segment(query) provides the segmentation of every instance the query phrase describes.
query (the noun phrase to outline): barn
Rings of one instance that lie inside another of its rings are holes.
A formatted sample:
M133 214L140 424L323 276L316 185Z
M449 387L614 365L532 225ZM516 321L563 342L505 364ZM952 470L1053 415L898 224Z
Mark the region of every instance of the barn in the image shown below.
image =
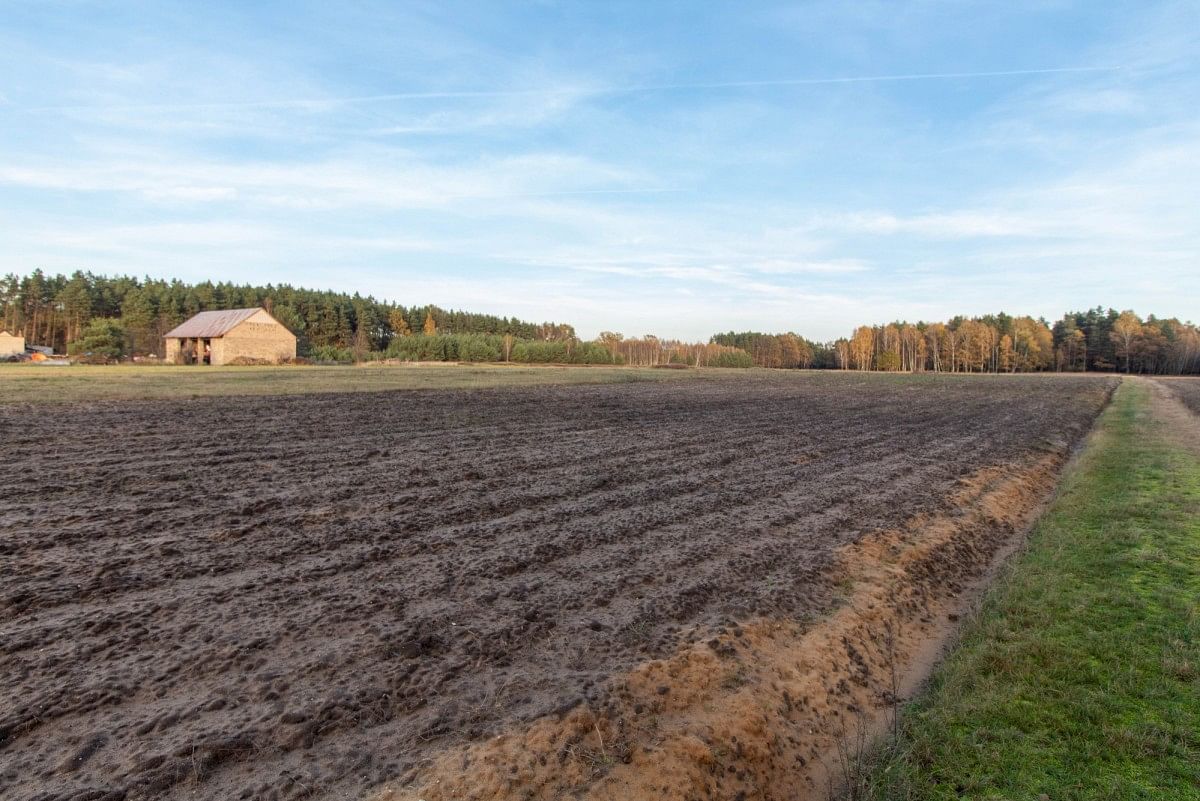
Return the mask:
M0 330L0 358L24 354L25 352L25 340L23 335L19 334L12 334L6 330Z
M279 363L296 357L296 336L261 307L200 312L165 335L167 361L177 363L222 365L241 360L252 363Z

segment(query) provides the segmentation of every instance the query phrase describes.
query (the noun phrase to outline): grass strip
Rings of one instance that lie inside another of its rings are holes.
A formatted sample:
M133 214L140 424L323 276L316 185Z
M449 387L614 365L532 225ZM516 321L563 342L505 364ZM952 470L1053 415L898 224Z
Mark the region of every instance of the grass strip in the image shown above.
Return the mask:
M859 799L1053 799L1200 799L1200 458L1172 442L1170 433L1153 415L1151 393L1144 383L1125 382L1099 421L1099 428L1022 553L990 592L953 653L937 671L926 692L903 712L900 740L883 746L848 793Z

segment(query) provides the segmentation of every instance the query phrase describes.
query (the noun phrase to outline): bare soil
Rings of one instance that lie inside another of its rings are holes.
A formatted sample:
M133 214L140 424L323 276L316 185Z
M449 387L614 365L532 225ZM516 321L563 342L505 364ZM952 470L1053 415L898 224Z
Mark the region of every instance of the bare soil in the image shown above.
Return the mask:
M1025 464L984 469L961 481L950 512L914 518L901 528L869 535L840 549L830 572L847 591L833 613L812 624L777 618L761 618L722 627L706 642L687 643L665 658L649 660L609 679L610 694L602 706L579 705L560 718L552 716L485 741L446 751L412 780L383 787L371 801L562 801L626 801L630 799L820 801L841 797L872 742L893 724L898 703L921 686L1006 555L1013 553L1053 487L1061 455L1045 454Z
M384 782L419 783L457 747L494 735L619 707L645 723L628 680L700 646L720 657L738 630L760 639L783 627L801 638L806 621L844 607L853 584L871 579L849 570L855 547L962 516L964 487L1058 464L1089 427L1116 382L1099 378L756 374L740 381L702 379L682 383L97 403L32 420L27 409L0 406L0 461L19 488L0 498L0 796L19 798L353 798ZM968 547L956 539L941 558L914 562L926 582L961 582L1012 534L1009 520L992 540L980 522ZM587 775L598 780L636 756L597 744Z

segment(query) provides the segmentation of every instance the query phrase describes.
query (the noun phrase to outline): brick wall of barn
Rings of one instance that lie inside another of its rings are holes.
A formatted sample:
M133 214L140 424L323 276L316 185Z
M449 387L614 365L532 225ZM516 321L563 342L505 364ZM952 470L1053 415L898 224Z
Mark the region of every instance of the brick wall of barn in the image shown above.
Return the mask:
M293 334L263 311L234 327L223 337L212 340L212 361L214 365L226 364L240 357L248 359L278 362L287 359L294 359L296 355L296 339Z

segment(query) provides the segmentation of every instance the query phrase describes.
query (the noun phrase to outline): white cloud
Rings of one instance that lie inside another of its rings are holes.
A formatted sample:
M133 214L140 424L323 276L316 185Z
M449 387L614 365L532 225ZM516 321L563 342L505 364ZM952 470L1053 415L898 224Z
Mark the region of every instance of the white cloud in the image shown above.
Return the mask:
M402 150L374 149L335 160L284 164L201 161L167 157L134 159L124 156L100 163L12 165L0 164L0 183L35 189L70 190L80 192L136 193L155 201L238 199L246 203L332 209L354 207L413 208L441 208L459 201L480 201L572 193L662 191L636 171L607 165L569 154L543 153L485 159L465 164L435 165L413 158Z
M749 269L759 273L789 275L822 274L838 275L864 272L870 269L861 259L837 259L825 261L803 261L781 258L750 263Z
M829 230L845 233L860 233L880 235L910 234L936 239L1029 236L1047 233L1048 224L1038 219L1006 212L966 211L955 211L906 216L882 212L869 213L861 212L817 216L809 224L814 231Z
M231 187L213 186L167 186L167 187L144 189L143 193L146 198L155 201L179 201L186 202L197 201L204 202L232 200L237 197L237 190Z

